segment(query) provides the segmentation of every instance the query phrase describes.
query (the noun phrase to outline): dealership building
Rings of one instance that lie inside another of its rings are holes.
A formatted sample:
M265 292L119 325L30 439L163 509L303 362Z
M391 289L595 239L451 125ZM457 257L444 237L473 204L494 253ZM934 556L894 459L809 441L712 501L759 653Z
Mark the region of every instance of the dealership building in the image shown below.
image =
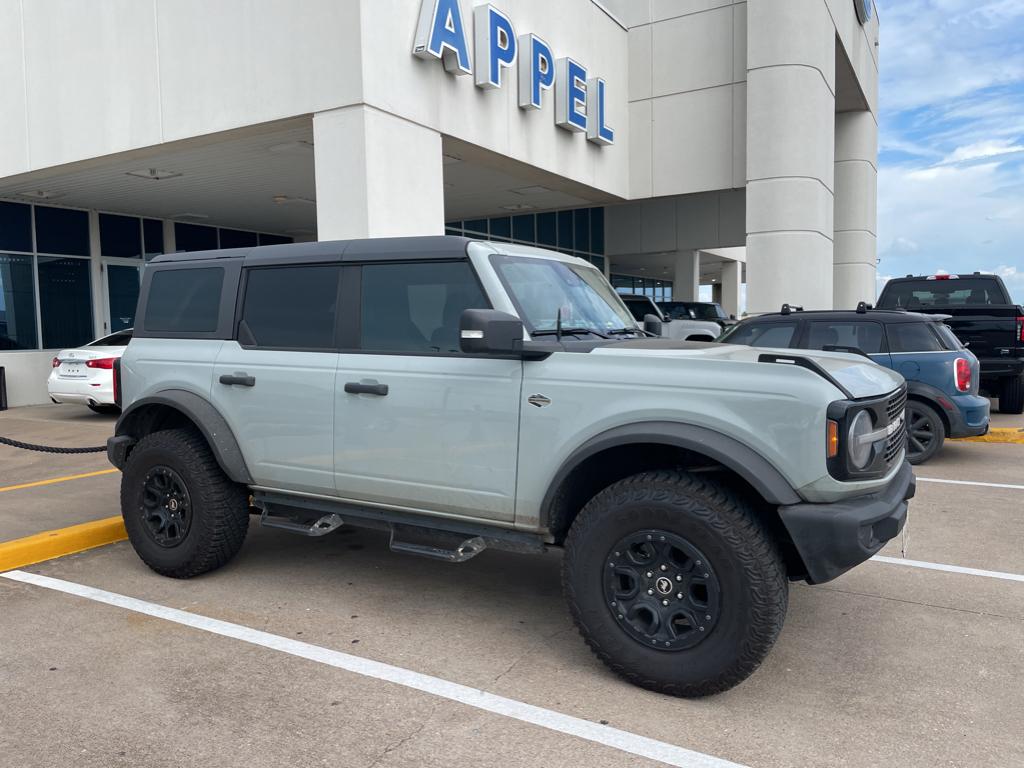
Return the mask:
M46 402L45 382L54 352L133 325L140 273L147 258L160 253L300 241L449 233L539 245L584 257L603 269L618 289L664 299L693 300L703 284L730 313L751 312L775 311L784 301L810 308L851 307L875 294L878 23L870 0L305 0L110 0L0 1L0 237L0 365L5 369L9 405Z

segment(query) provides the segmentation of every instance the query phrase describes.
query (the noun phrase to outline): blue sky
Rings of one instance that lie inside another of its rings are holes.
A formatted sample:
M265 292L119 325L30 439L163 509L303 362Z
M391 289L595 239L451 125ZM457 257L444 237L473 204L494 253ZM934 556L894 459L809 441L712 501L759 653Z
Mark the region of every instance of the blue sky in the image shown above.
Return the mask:
M1024 0L877 0L880 19L880 120L878 226L879 286L890 276L979 271L1001 273L1017 302L1024 303Z

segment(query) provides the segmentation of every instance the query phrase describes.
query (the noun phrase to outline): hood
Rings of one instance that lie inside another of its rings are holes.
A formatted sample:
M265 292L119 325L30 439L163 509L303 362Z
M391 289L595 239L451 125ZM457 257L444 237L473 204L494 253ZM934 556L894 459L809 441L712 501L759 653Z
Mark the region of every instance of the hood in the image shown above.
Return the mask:
M664 339L640 339L620 342L595 348L591 354L693 359L757 363L762 355L777 355L789 358L798 357L805 358L817 364L855 399L877 396L888 393L902 386L904 380L902 376L861 356L847 353L771 348L754 348L749 346L706 342L689 342ZM787 363L773 363L780 366Z

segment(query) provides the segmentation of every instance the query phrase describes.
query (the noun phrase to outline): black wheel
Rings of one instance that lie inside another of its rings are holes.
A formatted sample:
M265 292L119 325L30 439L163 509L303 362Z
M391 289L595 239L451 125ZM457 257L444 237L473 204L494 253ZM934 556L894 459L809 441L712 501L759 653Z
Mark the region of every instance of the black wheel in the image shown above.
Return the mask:
M1024 377L1019 376L1004 380L999 396L998 408L1001 413L1012 414L1019 414L1024 413Z
M88 408L95 413L105 415L119 415L121 412L121 408L115 405L101 405L87 404Z
M565 542L563 585L576 626L592 650L608 667L636 685L667 694L689 697L709 695L732 688L753 673L771 648L782 627L788 605L788 583L780 554L762 525L740 500L714 482L683 472L663 471L639 474L613 484L593 498L576 517Z
M906 408L907 430L907 460L914 465L922 464L930 459L939 451L943 444L945 436L945 431L942 419L934 408L918 401L910 400Z
M247 532L249 518L248 491L225 476L204 439L194 430L177 429L152 433L142 438L130 453L122 476L121 495L122 514L129 538L136 552L149 567L160 574L177 578L187 578L216 569L231 560L241 547Z

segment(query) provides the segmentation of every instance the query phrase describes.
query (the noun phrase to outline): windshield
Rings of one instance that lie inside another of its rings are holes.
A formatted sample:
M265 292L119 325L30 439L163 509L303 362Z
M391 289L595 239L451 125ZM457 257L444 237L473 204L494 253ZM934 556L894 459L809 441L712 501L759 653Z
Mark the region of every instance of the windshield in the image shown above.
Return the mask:
M530 333L555 330L560 309L562 328L588 329L601 333L612 330L637 328L635 322L612 288L596 269L542 258L518 257L497 254L491 256L492 263Z

